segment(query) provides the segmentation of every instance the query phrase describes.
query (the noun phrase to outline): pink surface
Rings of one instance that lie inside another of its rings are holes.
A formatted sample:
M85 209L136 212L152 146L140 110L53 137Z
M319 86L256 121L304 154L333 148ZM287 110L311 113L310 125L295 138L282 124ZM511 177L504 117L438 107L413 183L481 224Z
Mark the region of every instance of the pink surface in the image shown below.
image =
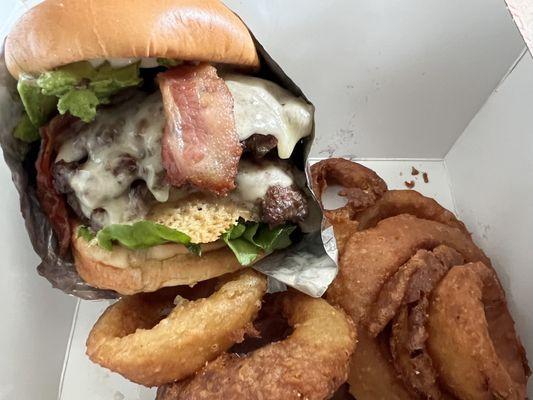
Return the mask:
M510 12L523 37L525 42L531 52L533 52L533 2L530 0L506 0L507 5Z

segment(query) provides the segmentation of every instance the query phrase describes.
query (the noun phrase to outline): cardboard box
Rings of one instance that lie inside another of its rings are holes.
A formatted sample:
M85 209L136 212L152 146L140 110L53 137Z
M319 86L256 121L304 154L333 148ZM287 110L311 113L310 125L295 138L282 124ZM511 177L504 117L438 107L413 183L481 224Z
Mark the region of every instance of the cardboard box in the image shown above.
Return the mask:
M455 210L471 230L476 241L491 257L505 287L512 312L525 347L533 354L533 319L529 317L533 283L533 133L533 60L502 0L439 0L429 1L352 0L320 1L226 0L227 4L242 17L263 45L317 107L317 142L311 154L316 158L343 156L359 160L374 169L394 188L402 188L412 166L429 173L429 184L418 178L415 189L438 200L446 207ZM79 302L51 288L33 269L39 262L31 247L19 211L18 199L7 168L3 164L0 169L3 190L0 199L3 222L0 232L2 313L0 328L0 399L61 399L122 400L153 399L153 392L128 382L119 376L90 363L84 354L86 334L105 306L106 302ZM2 0L0 13L4 34L17 16L34 1ZM523 2L508 0L523 32L528 32L529 11Z

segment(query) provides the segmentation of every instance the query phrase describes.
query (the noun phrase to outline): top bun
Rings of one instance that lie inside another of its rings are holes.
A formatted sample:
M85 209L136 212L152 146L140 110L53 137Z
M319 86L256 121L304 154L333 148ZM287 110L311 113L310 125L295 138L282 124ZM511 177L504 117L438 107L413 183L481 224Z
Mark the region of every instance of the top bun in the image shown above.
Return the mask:
M243 22L218 0L46 0L23 14L7 37L5 44L5 56L7 67L12 75L17 79L21 73L38 74L69 63L94 59L157 57L181 60L226 63L246 67L258 67L259 61L252 37Z

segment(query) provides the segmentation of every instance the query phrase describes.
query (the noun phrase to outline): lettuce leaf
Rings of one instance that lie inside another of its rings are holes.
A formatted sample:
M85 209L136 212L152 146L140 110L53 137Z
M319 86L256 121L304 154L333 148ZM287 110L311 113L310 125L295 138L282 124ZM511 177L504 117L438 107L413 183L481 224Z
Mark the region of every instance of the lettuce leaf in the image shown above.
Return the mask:
M94 239L95 237L95 235L88 227L84 226L80 226L77 231L77 236L80 237L81 237L87 241L90 241Z
M132 64L119 69L113 69L109 63L104 63L97 71L95 76L89 84L89 89L93 91L103 105L104 104L108 103L111 96L124 88L135 86L139 85L142 81L140 77L140 63Z
M268 224L238 221L240 222L231 228L221 236L224 241L233 252L241 265L250 265L262 253L270 253L274 251L288 247L292 244L290 236L297 226L290 225L286 225L270 229Z
M259 229L257 233L254 237L255 244L262 248L266 252L268 253L288 247L292 244L290 236L296 228L296 226L290 226L290 225L278 227L270 230L267 224L263 224Z
M57 107L60 114L63 115L68 111L70 114L79 118L83 121L87 123L91 122L96 117L96 107L101 103L93 91L86 89L72 89L64 95L59 98Z
M131 225L113 224L102 229L96 235L88 228L83 226L78 229L78 235L88 241L96 238L100 247L111 251L114 244L118 243L130 249L143 249L171 242L185 245L194 254L201 255L201 247L197 244L192 244L189 236L181 232L156 223L151 221L140 221ZM270 229L268 224L239 221L239 223L232 227L222 235L222 239L232 251L241 265L247 266L256 260L261 253L268 253L288 247L292 244L290 236L297 226L286 225Z
M114 224L106 227L99 231L96 236L100 247L112 251L113 244L118 243L130 249L143 249L171 242L185 245L193 252L198 254L198 246L190 244L191 238L187 235L181 232L156 223L151 221L140 221L130 225Z
M29 119L35 127L36 129L48 121L48 119L56 108L57 102L57 98L53 96L49 96L42 94L41 89L38 85L35 79L28 75L21 75L16 86Z
M28 75L21 76L17 88L29 118L36 128L44 124L56 108L62 114L68 112L88 123L95 119L96 113L96 106L109 103L110 97L122 89L138 85L143 81L140 77L140 63L136 63L114 70L108 62L95 69L89 62L84 61L67 65L52 71L43 73L36 79Z
M53 71L42 73L37 79L37 85L41 88L44 95L51 95L59 97L65 94L77 86L82 86L82 80L92 80L97 74L97 70L88 62L78 62L61 67Z
M39 129L32 123L28 115L29 114L24 113L21 119L15 128L13 133L14 137L27 143L30 143L40 139Z
M157 62L160 66L170 68L174 67L181 64L181 61L176 60L172 59L164 58L157 58Z

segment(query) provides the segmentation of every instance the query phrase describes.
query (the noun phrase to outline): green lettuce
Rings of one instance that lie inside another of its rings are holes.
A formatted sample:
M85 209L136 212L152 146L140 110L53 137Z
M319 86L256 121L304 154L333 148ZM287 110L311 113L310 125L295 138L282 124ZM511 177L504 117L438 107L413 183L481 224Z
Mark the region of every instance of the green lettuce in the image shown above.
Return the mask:
M131 87L139 85L142 81L140 77L140 63L131 64L119 69L113 69L109 63L105 63L96 70L96 75L91 80L89 84L89 89L91 89L103 105L109 102L111 96L124 88Z
M90 89L72 89L64 95L60 97L57 106L58 111L62 114L64 114L68 111L72 115L79 117L83 122L90 122L96 117L96 108L100 103L100 102L96 95Z
M107 61L96 69L87 61L70 64L52 71L43 73L37 78L25 75L19 79L18 88L19 93L29 118L36 128L44 124L49 118L52 112L57 108L61 115L68 112L86 122L91 122L96 117L96 106L109 103L110 97L122 89L138 85L143 81L140 77L140 63L135 63L119 69L113 69Z
M37 127L32 123L27 113L24 113L23 116L16 127L13 133L14 137L25 142L30 143L35 141L39 139L40 137L39 131Z
M167 243L178 243L186 246L194 254L201 255L200 245L191 243L190 237L184 233L150 221L140 221L131 225L113 224L102 229L95 234L88 228L83 226L78 229L78 236L90 241L96 238L99 246L112 251L113 245L117 243L129 249L143 249ZM249 265L257 259L259 255L288 247L292 244L290 236L297 226L286 225L270 229L268 224L239 221L239 223L232 227L222 235L222 239L233 252L241 265Z
M99 246L108 250L112 250L113 244L118 243L130 249L143 249L171 242L185 245L193 252L198 253L198 246L191 244L191 238L187 235L179 231L151 221L140 221L130 225L114 224L101 229L96 236Z
M22 75L19 79L17 86L18 91L25 109L27 115L29 119L36 128L36 129L46 122L56 108L57 98L53 96L44 95L36 80L32 77L28 75Z
M88 62L77 62L59 68L53 71L42 73L37 79L37 85L41 88L44 95L50 95L59 97L65 94L75 87L82 85L82 80L92 81L95 77L98 71Z
M95 235L88 227L84 226L80 226L77 231L78 238L79 237L81 237L87 241L90 241L94 239L95 237Z
M276 250L282 249L291 245L291 241L290 236L297 226L285 225L271 229L267 224L238 221L240 222L231 228L221 236L224 241L233 252L241 265L250 265L262 253L270 253Z
M161 66L168 68L171 68L177 66L181 64L181 62L173 59L163 58L157 58L157 63Z

